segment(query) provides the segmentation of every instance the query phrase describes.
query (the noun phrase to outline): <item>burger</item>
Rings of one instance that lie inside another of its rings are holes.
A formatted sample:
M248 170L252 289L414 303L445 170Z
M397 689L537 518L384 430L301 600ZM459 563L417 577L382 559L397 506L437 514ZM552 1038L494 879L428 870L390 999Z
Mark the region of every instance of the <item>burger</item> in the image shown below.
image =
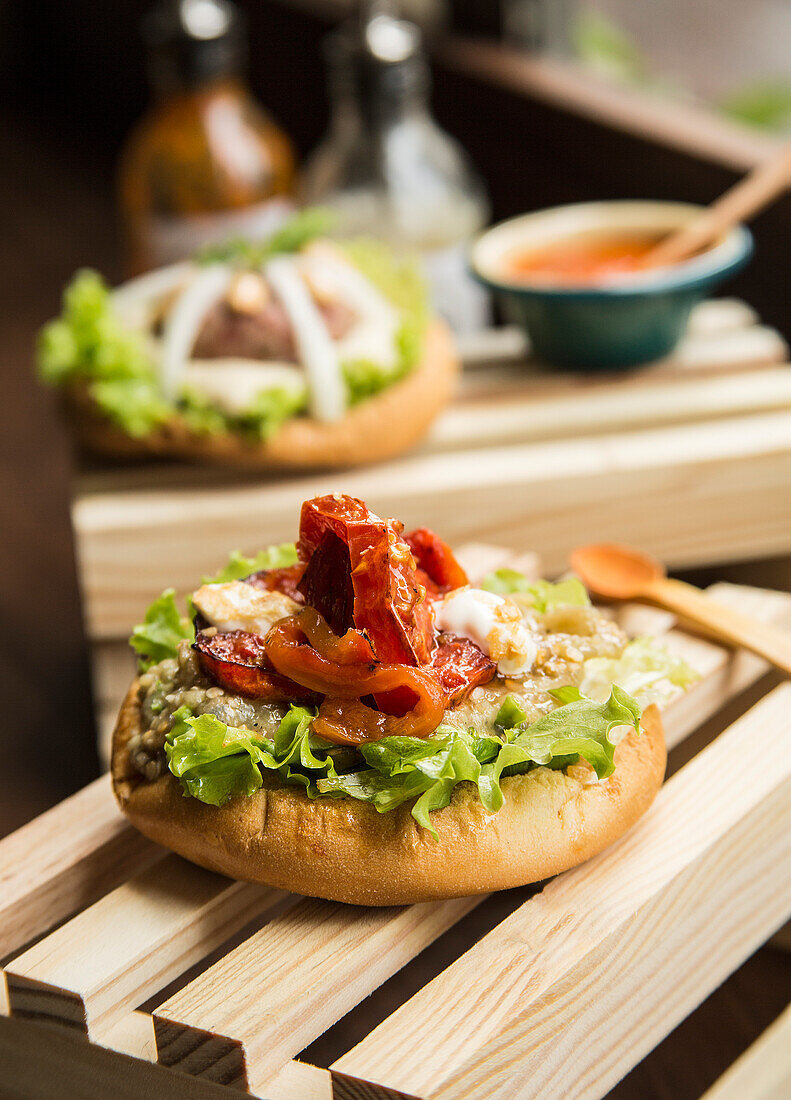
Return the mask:
M650 638L629 639L613 619L591 605L583 584L572 576L553 584L504 568L472 584L447 543L425 527L405 533L402 523L377 516L357 498L335 493L304 502L296 545L270 547L251 559L235 553L226 568L193 591L184 615L171 589L157 599L130 638L141 666L122 706L113 740L112 779L120 807L144 834L204 867L232 876L314 896L368 905L400 904L486 892L545 879L596 854L625 832L648 809L662 782L666 756L659 708L694 680L694 672Z
M315 209L301 212L262 244L239 240L203 252L193 259L142 275L111 292L96 272L80 271L65 293L62 315L41 330L38 349L39 376L58 387L81 442L94 451L121 457L154 455L256 468L328 467L372 462L401 452L417 441L452 395L459 363L446 325L430 314L424 282L412 264L375 240L335 242L323 235L327 216Z

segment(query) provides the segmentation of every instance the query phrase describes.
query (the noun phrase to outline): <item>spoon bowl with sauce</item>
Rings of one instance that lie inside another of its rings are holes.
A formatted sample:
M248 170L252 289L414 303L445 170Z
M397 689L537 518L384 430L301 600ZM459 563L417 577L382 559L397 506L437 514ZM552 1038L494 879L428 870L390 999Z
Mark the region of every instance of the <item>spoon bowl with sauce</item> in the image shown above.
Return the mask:
M619 201L575 204L541 211L505 221L482 234L472 246L470 261L475 276L493 291L507 318L525 328L536 357L549 364L573 370L619 370L668 356L683 335L692 306L747 261L753 249L750 231L740 225L686 261L663 267L646 266L646 260L658 242L696 217L702 209L692 204L642 201Z

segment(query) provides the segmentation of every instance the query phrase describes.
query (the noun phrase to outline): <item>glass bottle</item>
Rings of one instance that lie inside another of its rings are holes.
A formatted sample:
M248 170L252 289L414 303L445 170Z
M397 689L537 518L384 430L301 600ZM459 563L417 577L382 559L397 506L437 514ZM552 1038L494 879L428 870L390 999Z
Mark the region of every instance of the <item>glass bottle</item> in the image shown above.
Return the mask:
M135 272L182 258L204 245L234 236L264 236L293 208L294 157L290 141L255 101L241 77L245 41L240 12L227 0L163 0L143 23L155 103L127 140L120 164L120 200L130 271Z
M393 247L421 255L436 309L447 318L457 332L473 331L487 323L489 298L468 273L466 251L469 240L488 220L488 203L483 188L458 144L437 125L428 110L429 72L418 27L376 9L370 18L349 22L327 40L333 110L329 135L313 156L307 168L304 186L307 200L333 208L339 217L338 232L343 235L374 235L387 240Z

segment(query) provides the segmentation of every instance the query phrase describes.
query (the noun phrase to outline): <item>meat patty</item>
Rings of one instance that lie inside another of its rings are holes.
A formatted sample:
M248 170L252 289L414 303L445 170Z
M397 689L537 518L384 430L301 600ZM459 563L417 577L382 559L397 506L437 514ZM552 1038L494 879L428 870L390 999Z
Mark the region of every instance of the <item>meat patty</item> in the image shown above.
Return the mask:
M272 359L288 362L298 362L298 357L291 322L281 304L275 300L271 300L258 311L254 313L235 311L227 301L218 302L207 314L193 349L193 357L200 359L235 357L266 360ZM348 332L355 320L355 313L342 303L333 302L318 305L333 339L340 339Z

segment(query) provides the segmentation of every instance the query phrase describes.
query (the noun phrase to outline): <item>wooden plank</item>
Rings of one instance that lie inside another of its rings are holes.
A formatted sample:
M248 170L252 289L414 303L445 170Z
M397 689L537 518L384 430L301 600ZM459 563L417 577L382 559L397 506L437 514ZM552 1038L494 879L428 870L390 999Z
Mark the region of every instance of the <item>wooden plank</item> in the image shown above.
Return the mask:
M286 896L283 892L229 879L194 866L176 856L171 856L121 885L8 964L6 974L11 1015L34 1022L59 1024L94 1038L232 936L248 922L278 906Z
M657 142L699 158L741 171L748 169L778 149L781 138L732 121L718 112L631 84L627 87L597 76L578 64L557 58L535 57L515 48L457 36L445 41L437 52L443 64L463 72L466 77L478 77L492 84L547 103L584 118Z
M330 1074L327 1070L299 1061L291 1061L283 1069L266 1087L266 1100L332 1100L332 1086ZM108 1049L150 1062L157 1062L153 1019L148 1013L137 1011L127 1014L102 1036L99 1044ZM164 1094L160 1091L156 1093L158 1099ZM167 1078L159 1087L164 1089ZM0 1050L2 1050L2 1039L0 1035ZM162 1074L170 1073L163 1069Z
M152 597L169 584L186 592L206 570L222 563L233 546L246 550L293 538L300 504L310 495L342 489L367 499L378 512L434 527L451 542L490 541L494 532L511 549L536 549L550 575L563 570L569 545L605 538L642 545L675 567L791 552L791 502L787 490L791 469L791 411L722 419L714 422L562 441L457 452L451 461L444 455L415 456L373 469L292 480L267 486L137 493L131 498L99 494L76 501L73 513L90 634L96 638L124 637Z
M195 1076L254 1091L264 1088L290 1059L481 901L478 897L399 908L371 909L306 899L251 937L159 1007L153 1015L160 1063Z
M361 1095L343 1082L346 1075L383 1085L382 1093L371 1088L367 1096L387 1095L384 1087L427 1098L518 1097L528 1079L532 1096L601 1097L791 913L791 801L786 797L791 774L791 685L783 684L754 707L668 782L647 816L617 844L588 863L557 878L404 1005L333 1066L335 1095L342 1099ZM431 1047L424 1044L426 1019L432 1020ZM423 1050L420 1059L404 1059L404 1050Z
M160 1057L166 1064L211 1079L261 1088L280 1064L317 1036L430 940L422 937L382 970L381 947L402 935L400 923L409 910L368 912L308 900L271 924L160 1007L155 1014ZM688 732L761 675L766 666L748 654L733 655L709 642L672 631L664 638L667 646L685 657L703 677L688 696L679 698L668 707L664 717L669 746L677 744ZM756 617L791 620L791 598L778 594L753 592L747 598ZM452 924L483 899L471 897L460 910L456 901L429 906L433 918ZM343 968L350 957L355 959L355 980L337 991L328 966L334 961ZM659 631L669 624L668 615L655 609L644 609ZM732 601L738 604L738 591L728 586ZM324 925L325 914L331 914L329 931ZM487 548L475 548L481 561ZM314 980L317 970L323 974L320 984Z
M0 1094L14 1100L40 1100L51 1097L77 1097L81 1100L140 1100L145 1097L160 1100L227 1100L227 1091L214 1084L194 1080L147 1061L121 1054L75 1038L64 1030L46 1029L0 1015L0 1064L2 1071ZM293 1094L281 1100L299 1100L299 1094Z
M594 434L661 424L712 419L742 413L791 407L791 369L785 365L743 374L735 374L707 379L660 379L651 385L627 385L578 389L555 396L532 392L524 383L507 397L488 397L488 391L478 392L478 399L459 403L446 410L433 427L424 447L425 452L449 451L472 446L481 447L536 440L569 438L579 433Z
M791 1005L703 1096L701 1100L744 1100L748 1097L752 1100L787 1100L791 1093Z
M165 851L139 834L120 813L111 790L109 776L105 775L66 800L0 841L0 957L7 955L78 909L90 903L127 878L162 858Z

